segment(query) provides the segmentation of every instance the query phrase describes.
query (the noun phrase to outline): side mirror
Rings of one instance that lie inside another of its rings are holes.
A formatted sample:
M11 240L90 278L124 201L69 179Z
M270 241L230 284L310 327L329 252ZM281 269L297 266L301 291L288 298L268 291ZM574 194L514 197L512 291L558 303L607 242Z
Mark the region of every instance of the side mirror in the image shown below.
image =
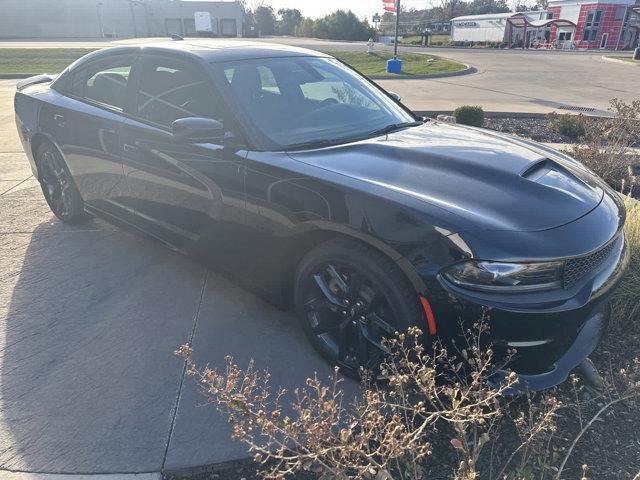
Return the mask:
M388 95L398 102L402 101L401 100L401 96L398 94L394 92L388 92Z
M214 119L194 117L189 117L176 120L172 123L172 133L175 139L185 142L196 143L205 143L219 141L227 137L223 123Z

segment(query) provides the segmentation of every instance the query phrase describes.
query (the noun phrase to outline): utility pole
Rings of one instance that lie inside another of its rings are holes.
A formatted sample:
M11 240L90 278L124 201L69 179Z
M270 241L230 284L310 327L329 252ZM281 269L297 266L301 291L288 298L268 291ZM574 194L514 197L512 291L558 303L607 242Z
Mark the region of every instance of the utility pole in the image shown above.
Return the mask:
M99 24L101 38L105 38L104 28L102 10L103 4L104 3L100 2L97 5L97 13Z
M130 9L131 13L134 36L136 39L138 36L137 25L134 8L134 0L129 0Z
M396 16L395 32L394 45L394 55L392 59L387 60L387 73L393 73L400 74L402 71L402 61L398 57L398 36L399 30L400 8L400 0L382 0L385 7L385 11L390 12L395 10ZM392 8L390 5L392 2L395 4Z
M394 60L397 60L398 42L399 25L400 13L400 0L396 0L396 20L395 29L394 50Z

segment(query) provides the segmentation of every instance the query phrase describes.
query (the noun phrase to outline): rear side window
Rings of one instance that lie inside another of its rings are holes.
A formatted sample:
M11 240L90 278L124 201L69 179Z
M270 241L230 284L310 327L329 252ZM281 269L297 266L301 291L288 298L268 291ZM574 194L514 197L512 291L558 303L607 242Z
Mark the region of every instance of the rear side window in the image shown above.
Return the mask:
M66 92L71 96L89 101L122 112L126 104L127 87L131 71L133 57L128 55L124 56L120 55L95 62L85 67L78 68L71 72L67 84Z
M166 127L170 127L175 120L188 117L203 117L221 120L221 109L217 94L207 75L194 62L184 59L150 55L143 57L139 78L139 87L136 97L136 108L137 116L152 123Z

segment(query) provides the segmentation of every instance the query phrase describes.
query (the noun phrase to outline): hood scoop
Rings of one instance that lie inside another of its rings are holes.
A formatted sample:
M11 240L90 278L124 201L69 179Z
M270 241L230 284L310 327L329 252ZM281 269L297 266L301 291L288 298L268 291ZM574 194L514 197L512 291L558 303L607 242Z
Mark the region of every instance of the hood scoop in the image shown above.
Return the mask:
M600 203L604 192L595 184L587 173L558 159L547 158L540 152L493 133L434 122L381 137L345 145L312 151L290 153L296 160L363 181L398 191L444 209L465 219L460 228L519 231L540 231L560 226L575 220L588 213Z
M559 191L577 200L584 198L593 192L593 188L589 185L585 183L571 172L560 165L548 159L544 159L524 171L522 177L539 184Z

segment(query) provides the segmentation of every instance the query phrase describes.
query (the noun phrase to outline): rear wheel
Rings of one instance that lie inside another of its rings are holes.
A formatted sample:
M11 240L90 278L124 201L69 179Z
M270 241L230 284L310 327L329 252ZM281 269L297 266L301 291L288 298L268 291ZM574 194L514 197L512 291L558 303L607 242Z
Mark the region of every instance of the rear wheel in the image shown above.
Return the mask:
M299 265L295 280L295 302L297 311L307 335L320 354L331 363L340 367L341 371L349 376L358 377L361 367L378 374L378 368L388 351L383 339L393 337L395 333L420 324L422 317L416 292L405 276L391 260L381 253L359 242L346 239L329 240L309 252Z
M80 223L88 218L84 211L84 202L62 157L56 148L48 142L38 148L36 155L39 170L41 187L46 200L52 211L61 221L71 224Z

